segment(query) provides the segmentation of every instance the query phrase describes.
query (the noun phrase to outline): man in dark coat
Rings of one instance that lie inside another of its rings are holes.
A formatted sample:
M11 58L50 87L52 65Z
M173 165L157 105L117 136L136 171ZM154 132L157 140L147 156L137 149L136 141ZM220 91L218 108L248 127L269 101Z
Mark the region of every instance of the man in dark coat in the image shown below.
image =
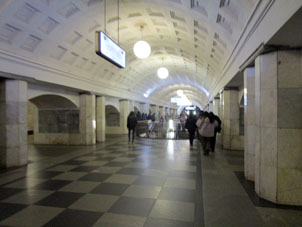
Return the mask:
M128 141L130 144L130 139L131 129L132 131L132 143L134 142L135 132L135 128L137 123L137 119L134 112L132 111L131 111L127 119L128 136Z
M190 146L193 146L193 141L195 136L196 128L197 128L196 126L196 122L197 120L195 116L194 116L192 111L191 110L188 118L186 121L185 126L185 128L188 130L189 134Z
M215 152L216 141L216 137L217 133L220 133L221 131L221 123L222 123L219 117L218 116L213 114L213 112L208 113L218 122L218 127L215 127L214 136L212 140L211 141L211 151L214 152Z

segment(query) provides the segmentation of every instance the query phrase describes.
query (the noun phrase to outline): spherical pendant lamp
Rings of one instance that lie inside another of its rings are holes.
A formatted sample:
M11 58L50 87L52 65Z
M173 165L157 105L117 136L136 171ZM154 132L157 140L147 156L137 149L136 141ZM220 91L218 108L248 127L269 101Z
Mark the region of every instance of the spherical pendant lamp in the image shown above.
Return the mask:
M163 67L161 67L157 70L157 74L160 79L165 79L169 76L169 72L167 68Z
M141 59L144 59L150 56L151 50L151 48L149 44L145 41L139 41L137 42L136 42L133 48L134 53L136 56L137 57Z
M179 96L183 96L183 91L181 90L177 90L177 95Z

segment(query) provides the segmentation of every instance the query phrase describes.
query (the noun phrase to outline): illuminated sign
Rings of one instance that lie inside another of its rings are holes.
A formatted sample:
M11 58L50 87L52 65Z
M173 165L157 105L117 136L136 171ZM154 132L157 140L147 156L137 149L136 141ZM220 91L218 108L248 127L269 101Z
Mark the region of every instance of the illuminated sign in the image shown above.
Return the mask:
M181 101L181 98L179 97L172 97L171 99L171 103L177 103Z
M120 68L125 68L126 64L126 54L124 50L103 32L101 31L96 31L95 41L96 53L113 64L119 67Z
M189 106L193 104L188 100L186 96L182 96L184 97L172 97L171 99L171 103L177 103L177 105L182 106Z
M186 110L195 110L197 108L194 106L188 106L190 107L185 107Z

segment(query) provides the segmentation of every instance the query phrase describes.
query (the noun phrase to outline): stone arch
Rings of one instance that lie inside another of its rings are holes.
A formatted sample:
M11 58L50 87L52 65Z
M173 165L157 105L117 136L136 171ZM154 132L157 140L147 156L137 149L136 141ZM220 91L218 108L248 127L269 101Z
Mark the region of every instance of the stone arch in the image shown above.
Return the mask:
M35 102L38 103L48 102L53 103L53 98L55 98L55 102L58 100L59 103L55 103L51 106L55 106L58 105L62 106L62 104L66 104L68 106L73 106L77 108L79 108L79 103L78 103L70 97L68 95L60 94L54 94L50 93L42 94L37 94L35 93L30 96L28 100L35 104L36 106Z
M116 107L112 105L106 105L105 108L105 115L106 127L120 127L120 113Z
M77 105L71 100L61 95L49 94L42 95L33 97L28 100L28 117L27 115L28 123L28 137L29 143L42 144L73 144L72 139L70 139L70 135L74 135L79 134L80 116L80 111Z
M28 100L31 102L39 109L79 109L77 105L70 99L64 96L58 95L48 94L44 94L46 95L42 95L34 97Z
M138 103L137 102L133 102L133 106L134 110L135 113L139 111L142 112L142 111Z
M136 106L134 106L134 110L135 114L139 111L140 111L138 107Z
M33 119L38 123L36 129L39 133L79 133L79 109L74 102L71 101L71 100L59 95L41 95L30 99L29 110L29 115L32 114L32 116L27 116L31 123ZM30 128L33 128L33 126L29 124ZM30 104L34 104L33 108Z

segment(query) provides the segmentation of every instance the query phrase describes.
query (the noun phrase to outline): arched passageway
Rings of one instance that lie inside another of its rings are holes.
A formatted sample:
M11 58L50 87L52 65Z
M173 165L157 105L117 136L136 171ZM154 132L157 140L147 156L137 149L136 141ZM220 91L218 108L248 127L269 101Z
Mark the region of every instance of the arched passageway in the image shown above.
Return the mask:
M28 100L28 137L29 143L40 144L71 144L70 136L74 134L79 134L80 120L80 111L78 107L70 100L64 97L57 95L42 95Z

